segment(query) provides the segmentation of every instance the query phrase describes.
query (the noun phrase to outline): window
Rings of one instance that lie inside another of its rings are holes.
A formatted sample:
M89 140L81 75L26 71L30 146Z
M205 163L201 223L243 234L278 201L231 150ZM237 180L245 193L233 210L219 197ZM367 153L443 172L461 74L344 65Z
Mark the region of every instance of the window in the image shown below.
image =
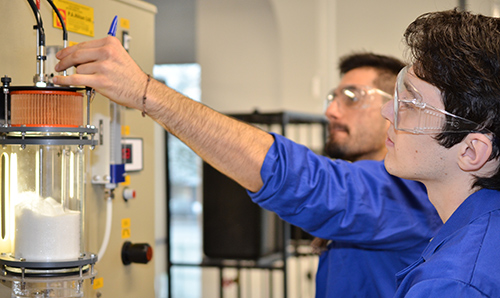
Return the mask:
M189 148L174 136L167 134L166 139L169 159L170 199L170 207L171 263L200 263L202 259L201 216L202 207L201 200L201 159ZM201 70L199 64L170 64L166 65L154 65L153 76L175 90L195 100L200 101L201 92L200 87ZM173 297L201 298L201 267L189 267L173 266L171 280ZM158 258L156 265L157 270L156 285L156 298L162 298L167 297L167 267L165 259ZM166 235L162 235L160 239L156 239L156 252L161 254L166 255L167 244Z

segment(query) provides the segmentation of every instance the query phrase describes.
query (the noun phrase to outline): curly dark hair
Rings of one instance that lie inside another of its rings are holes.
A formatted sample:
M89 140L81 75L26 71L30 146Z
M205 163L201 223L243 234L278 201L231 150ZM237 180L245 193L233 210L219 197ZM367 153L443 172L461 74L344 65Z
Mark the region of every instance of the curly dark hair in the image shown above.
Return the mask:
M339 70L341 76L353 69L364 67L371 67L375 69L378 75L373 84L378 88L390 94L394 93L396 77L400 71L405 65L405 63L394 57L376 54L369 52L360 52L358 53L354 53L341 57L339 63Z
M451 113L473 121L479 124L478 131L487 129L494 133L493 150L490 160L499 157L498 138L500 132L500 19L455 9L451 10L423 14L408 26L404 35L404 39L408 47L414 67L415 75L438 88L441 92L445 110ZM500 167L491 177L477 177L473 186L500 190ZM441 133L435 137L442 146L450 148L464 139L468 133ZM446 130L454 128L445 126Z

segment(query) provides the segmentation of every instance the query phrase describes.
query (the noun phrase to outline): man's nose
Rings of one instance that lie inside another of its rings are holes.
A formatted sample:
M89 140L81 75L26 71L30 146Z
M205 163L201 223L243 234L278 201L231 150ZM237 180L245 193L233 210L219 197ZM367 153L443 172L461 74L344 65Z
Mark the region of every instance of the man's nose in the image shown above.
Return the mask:
M340 118L343 113L342 107L340 105L338 100L334 100L330 102L326 108L325 114L327 117L328 118Z
M394 123L394 99L391 99L391 100L387 102L382 106L381 111L382 116L388 120L392 123Z

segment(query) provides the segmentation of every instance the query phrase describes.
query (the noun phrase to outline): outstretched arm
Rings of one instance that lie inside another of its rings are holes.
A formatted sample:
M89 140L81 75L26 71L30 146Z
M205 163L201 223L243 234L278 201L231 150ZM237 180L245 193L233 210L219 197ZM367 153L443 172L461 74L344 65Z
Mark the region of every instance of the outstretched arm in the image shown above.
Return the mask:
M262 186L260 170L267 152L274 140L272 136L259 129L221 114L197 102L190 99L159 82L152 78L146 90L147 76L126 52L119 41L113 37L107 37L102 39L85 42L62 50L56 55L60 61L56 66L56 71L61 71L72 66L76 66L76 74L67 77L59 76L54 78L54 83L62 85L89 86L116 103L143 111L160 124L168 131L184 142L204 160L249 190L254 192L259 190ZM143 107L143 96L145 92L147 98Z

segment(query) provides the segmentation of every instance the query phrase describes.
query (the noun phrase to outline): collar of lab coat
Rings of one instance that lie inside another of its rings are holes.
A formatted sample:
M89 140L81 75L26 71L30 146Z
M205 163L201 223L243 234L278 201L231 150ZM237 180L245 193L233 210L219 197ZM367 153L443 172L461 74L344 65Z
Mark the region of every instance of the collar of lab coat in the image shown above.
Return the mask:
M433 238L428 246L422 254L423 259L426 260L432 256L446 240L448 238L454 233L467 225L479 217L494 210L500 209L500 191L485 189L481 189L468 197L457 209L451 216L434 238Z

